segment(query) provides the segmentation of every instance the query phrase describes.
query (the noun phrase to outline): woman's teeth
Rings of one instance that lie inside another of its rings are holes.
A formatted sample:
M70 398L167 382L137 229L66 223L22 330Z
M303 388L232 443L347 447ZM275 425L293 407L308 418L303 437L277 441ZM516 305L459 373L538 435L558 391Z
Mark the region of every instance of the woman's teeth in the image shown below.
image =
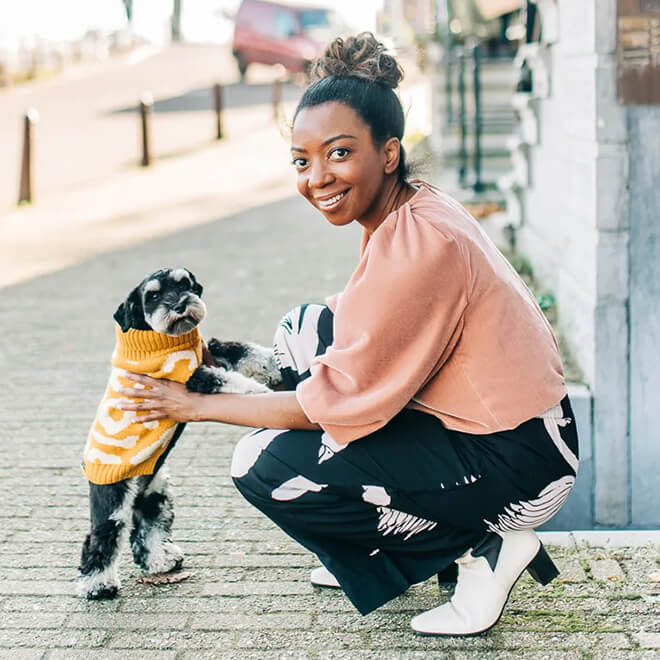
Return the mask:
M322 209L328 208L332 206L337 203L340 199L344 197L347 191L345 191L336 195L329 199L325 200L318 200L318 204Z

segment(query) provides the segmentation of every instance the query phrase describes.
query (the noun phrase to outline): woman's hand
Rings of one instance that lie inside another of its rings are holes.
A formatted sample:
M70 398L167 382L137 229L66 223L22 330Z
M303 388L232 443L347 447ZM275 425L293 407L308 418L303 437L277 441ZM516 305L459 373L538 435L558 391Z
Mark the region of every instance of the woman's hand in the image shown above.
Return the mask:
M144 389L138 388L117 388L116 391L122 395L141 400L136 402L120 401L116 407L122 410L134 411L138 413L136 421L145 422L167 418L180 422L196 421L199 417L199 407L200 395L189 392L183 384L163 379L156 379L146 376L126 371L122 376L127 379L144 386ZM145 415L139 415L140 411L150 411Z

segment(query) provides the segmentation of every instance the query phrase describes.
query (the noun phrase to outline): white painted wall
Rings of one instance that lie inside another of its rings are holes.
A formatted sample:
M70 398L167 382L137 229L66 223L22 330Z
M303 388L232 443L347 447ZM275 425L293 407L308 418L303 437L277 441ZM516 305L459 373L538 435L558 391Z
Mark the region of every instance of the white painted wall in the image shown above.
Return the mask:
M598 524L630 525L629 365L628 361L629 335L628 301L629 297L628 152L625 109L616 100L616 0L557 0L559 15L559 41L550 47L551 89L549 98L539 101L540 144L532 149L533 186L527 191L527 213L519 233L519 246L531 259L539 276L555 290L560 313L560 323L594 397L594 431L595 517Z

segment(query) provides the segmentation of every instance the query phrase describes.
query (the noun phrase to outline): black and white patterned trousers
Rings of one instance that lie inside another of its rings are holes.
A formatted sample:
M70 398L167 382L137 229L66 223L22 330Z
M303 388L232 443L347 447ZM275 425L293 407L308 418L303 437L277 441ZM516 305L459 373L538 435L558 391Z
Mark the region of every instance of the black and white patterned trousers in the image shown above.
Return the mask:
M406 590L411 585L439 573L481 539L485 533L537 527L552 517L566 500L578 470L578 442L572 410L567 396L556 407L512 430L483 436L448 430L435 416L405 408L380 430L343 446L321 431L259 429L243 437L235 448L231 470L233 480L244 497L317 557L333 573L356 608L365 615ZM311 360L332 344L332 312L323 305L310 304L295 308L279 323L274 342L285 384L290 389L309 375Z

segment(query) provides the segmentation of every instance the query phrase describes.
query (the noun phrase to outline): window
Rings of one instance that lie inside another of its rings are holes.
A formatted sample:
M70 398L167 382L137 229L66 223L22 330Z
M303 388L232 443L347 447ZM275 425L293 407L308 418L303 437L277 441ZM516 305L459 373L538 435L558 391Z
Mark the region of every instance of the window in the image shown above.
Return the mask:
M286 10L280 9L276 12L275 19L275 35L279 38L288 38L296 35L299 31L296 19L293 13Z

